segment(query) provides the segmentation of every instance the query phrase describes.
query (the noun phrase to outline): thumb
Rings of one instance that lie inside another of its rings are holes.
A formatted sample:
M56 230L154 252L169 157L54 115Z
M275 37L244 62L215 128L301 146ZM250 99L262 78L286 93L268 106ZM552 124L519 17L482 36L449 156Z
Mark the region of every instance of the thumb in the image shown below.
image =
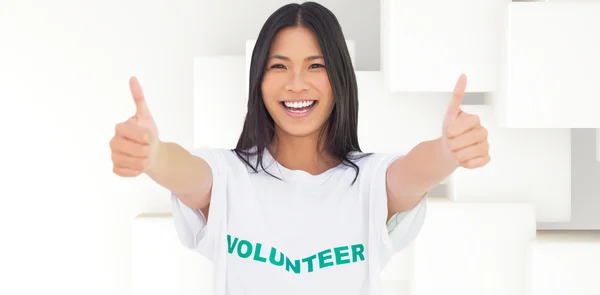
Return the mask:
M465 74L461 74L455 86L453 93L452 98L448 107L446 115L446 118L455 118L462 112L460 106L463 97L465 92L467 79Z
M136 116L141 117L150 117L151 115L148 107L141 87L139 82L135 76L130 78L129 82L130 90L136 106Z

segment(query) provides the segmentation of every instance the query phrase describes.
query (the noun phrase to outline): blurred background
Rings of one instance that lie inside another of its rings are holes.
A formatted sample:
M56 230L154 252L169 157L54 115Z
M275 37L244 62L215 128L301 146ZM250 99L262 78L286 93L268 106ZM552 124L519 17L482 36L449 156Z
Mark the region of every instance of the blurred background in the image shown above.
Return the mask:
M420 141L438 138L443 114L455 82L461 72L469 76L463 110L478 114L490 132L492 162L481 170L459 170L432 191L427 220L417 240L395 258L383 274L388 294L434 295L441 294L600 295L597 279L600 262L600 127L600 1L412 0L317 0L335 13L342 26L356 71L360 93L359 136L363 150L376 152L407 151ZM210 264L197 254L183 248L177 240L171 218L169 193L145 177L125 180L112 174L109 145L116 124L129 118L136 110L128 86L129 76L138 76L164 141L174 141L190 149L196 146L234 147L245 114L248 58L259 30L269 14L289 1L127 0L82 1L66 0L46 1L0 0L0 155L2 163L0 221L0 294L31 294L53 292L71 294L210 294Z

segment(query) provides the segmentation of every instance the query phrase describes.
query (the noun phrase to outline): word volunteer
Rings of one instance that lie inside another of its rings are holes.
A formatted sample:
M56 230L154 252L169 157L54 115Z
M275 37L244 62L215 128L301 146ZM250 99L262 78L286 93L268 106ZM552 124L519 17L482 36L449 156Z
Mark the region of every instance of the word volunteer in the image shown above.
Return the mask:
M270 250L263 249L263 244L259 243L253 243L247 240L233 237L229 234L227 235L228 247L228 253L244 259L251 259L258 262L271 264L276 267L283 267L286 271L298 274L301 273L310 273L318 269L358 262L365 260L364 251L365 248L363 244L355 244L348 246L340 246L324 250L306 257L299 259L294 259L287 256L282 252L277 250L275 247L270 247Z

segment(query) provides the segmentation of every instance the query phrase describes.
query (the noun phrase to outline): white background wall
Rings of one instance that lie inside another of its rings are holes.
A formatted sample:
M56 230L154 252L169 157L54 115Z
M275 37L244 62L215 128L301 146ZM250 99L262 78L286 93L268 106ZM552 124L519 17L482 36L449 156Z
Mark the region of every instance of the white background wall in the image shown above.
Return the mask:
M167 192L145 178L121 179L112 174L108 144L115 124L129 117L135 109L126 83L130 75L138 75L157 121L163 140L174 141L191 148L193 141L193 57L219 54L244 55L245 40L255 38L263 22L272 11L288 1L237 1L232 2L200 0L158 1L124 0L83 1L67 0L46 1L0 0L0 157L3 169L0 180L0 196L4 199L0 208L0 270L3 275L0 285L0 294L31 294L56 291L62 294L128 294L131 277L131 218L139 213L160 210L156 201L168 197ZM599 206L600 189L598 185L599 163L593 161L593 131L582 130L573 132L572 185L573 221L569 224L549 224L549 228L600 228L600 217L593 209ZM379 38L379 1L361 0L333 0L321 2L337 14L348 39L356 41L357 70L378 70L380 57Z
M0 0L0 117L2 132L2 204L0 218L1 247L0 268L3 275L0 285L0 294L43 294L51 292L62 294L128 294L131 275L131 223L137 198L167 197L164 191L143 177L138 179L121 179L113 176L108 144L115 124L131 116L134 109L127 82L130 75L139 75L150 104L155 111L164 139L176 141L186 146L192 144L192 59L198 52L201 44L214 42L202 38L201 28L206 26L201 13L205 4L201 1L27 1ZM167 113L176 113L175 117L167 117Z

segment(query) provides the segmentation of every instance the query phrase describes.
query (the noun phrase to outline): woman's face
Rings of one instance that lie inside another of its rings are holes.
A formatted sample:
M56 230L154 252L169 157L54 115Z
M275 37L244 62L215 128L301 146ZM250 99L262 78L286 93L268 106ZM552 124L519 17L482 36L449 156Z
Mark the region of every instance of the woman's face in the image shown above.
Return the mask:
M332 91L321 50L316 38L309 29L302 27L294 27L281 30L275 37L271 45L264 76L261 87L264 102L268 111L275 122L275 130L278 135L304 136L317 135L329 117L333 108L333 102Z

